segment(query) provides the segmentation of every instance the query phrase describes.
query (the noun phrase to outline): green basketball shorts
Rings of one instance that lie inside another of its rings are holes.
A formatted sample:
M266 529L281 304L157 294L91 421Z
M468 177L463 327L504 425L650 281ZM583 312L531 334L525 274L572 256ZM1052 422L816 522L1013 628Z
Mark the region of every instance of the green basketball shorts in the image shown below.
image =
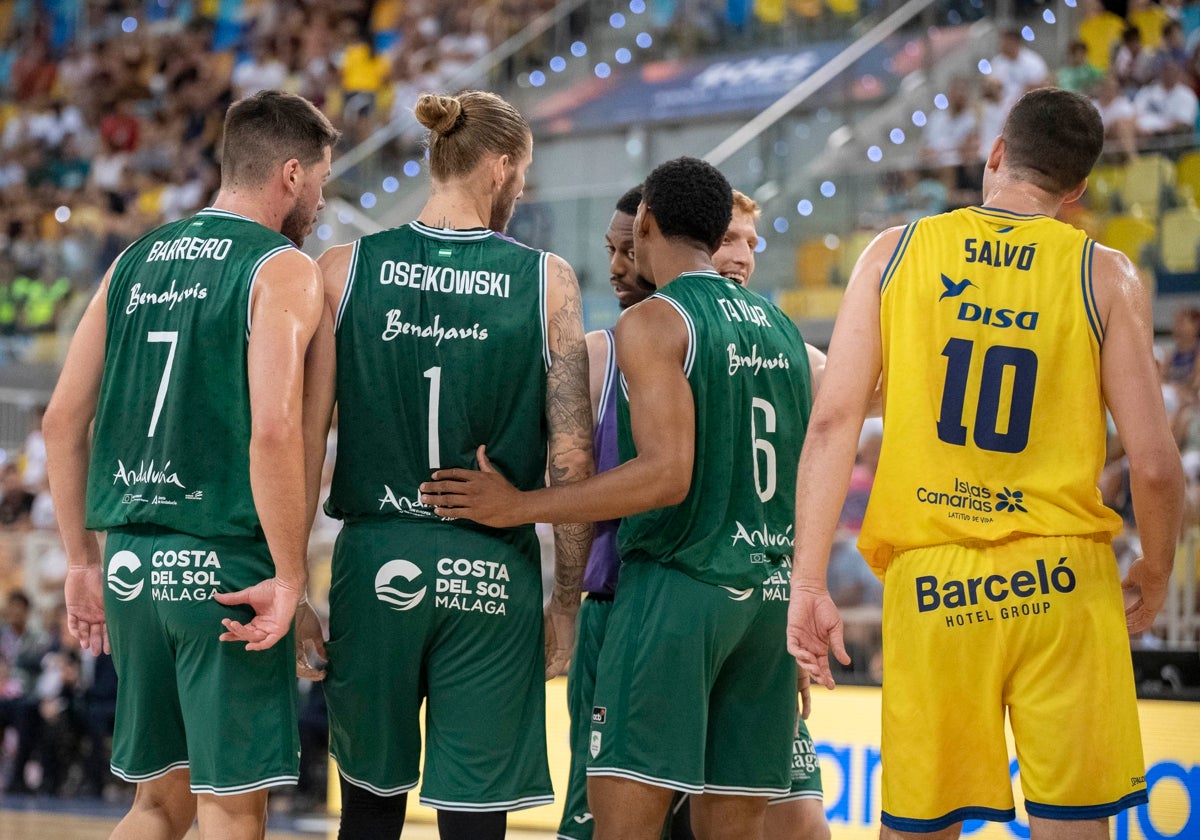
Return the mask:
M571 760L563 813L557 837L561 840L592 840L594 823L588 804L586 772L596 677L596 668L613 602L588 596L581 605L578 618L576 644L569 671L567 692L570 723L570 738Z
M396 795L413 789L418 779L422 745L418 718L422 701L426 703L425 759L421 803L439 809L473 811L515 810L553 802L546 754L543 620L539 545L532 529L499 536L446 523L390 521L346 524L338 537L333 555L326 692L329 710L331 751L347 781L380 795Z
M200 538L146 525L109 531L105 549L105 612L118 685L112 764L113 773L126 781L145 782L182 768L189 769L191 790L196 793L237 794L298 781L299 751L294 644L291 632L267 651L249 652L243 643L219 642L224 617L248 623L255 613L247 606L227 607L216 602L211 595L248 588L275 574L266 542L233 538Z
M802 718L798 718L796 732L792 743L791 768L791 788L788 794L770 799L768 804L773 805L803 799L823 799L823 791L819 761L814 743L805 722Z
M691 793L780 796L790 793L790 756L797 718L796 663L785 651L786 600L764 599L764 587L740 590L706 584L680 571L654 562L625 563L599 661L590 734L588 776L615 776Z

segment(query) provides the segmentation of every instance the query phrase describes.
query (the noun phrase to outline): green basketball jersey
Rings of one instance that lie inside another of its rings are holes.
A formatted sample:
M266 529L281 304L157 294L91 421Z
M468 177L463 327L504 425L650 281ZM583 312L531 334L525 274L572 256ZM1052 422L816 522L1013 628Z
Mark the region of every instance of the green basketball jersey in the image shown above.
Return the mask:
M327 511L342 519L391 516L434 518L432 509L420 503L417 488L438 467L476 467L476 447L486 443L491 462L519 489L543 487L547 458L547 438L545 377L549 359L544 318L547 255L488 230L441 230L415 222L361 239L356 244L336 322L338 433L336 463Z
M687 326L689 340L684 369L691 388L695 409L695 455L689 494L680 504L624 518L617 537L623 562L653 561L672 566L703 582L741 589L760 585L773 573L775 565L792 553L796 470L811 407L811 378L805 345L794 322L762 296L711 272L689 272L680 276L654 294L675 308ZM637 455L630 428L628 401L623 382L619 409L619 445L623 462Z
M101 531L134 523L148 523L199 536L261 536L249 479L250 408L247 369L250 293L259 269L269 258L294 246L284 236L237 214L208 208L189 218L162 226L132 244L117 260L107 295L105 362L94 431L87 497L87 527Z

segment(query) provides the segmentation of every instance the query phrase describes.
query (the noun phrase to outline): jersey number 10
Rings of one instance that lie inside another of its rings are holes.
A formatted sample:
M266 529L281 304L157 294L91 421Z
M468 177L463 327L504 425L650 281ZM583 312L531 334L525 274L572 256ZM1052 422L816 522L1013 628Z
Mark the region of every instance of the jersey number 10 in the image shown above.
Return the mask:
M1031 349L993 344L983 355L983 367L976 407L973 434L974 444L980 449L1004 453L1020 453L1028 444L1038 364L1038 357ZM949 444L966 446L968 428L962 423L969 375L974 351L974 341L952 337L941 353L948 359L937 429L939 439ZM1009 399L1007 429L999 430L1000 409L1004 391L1005 372L1012 369L1012 381Z

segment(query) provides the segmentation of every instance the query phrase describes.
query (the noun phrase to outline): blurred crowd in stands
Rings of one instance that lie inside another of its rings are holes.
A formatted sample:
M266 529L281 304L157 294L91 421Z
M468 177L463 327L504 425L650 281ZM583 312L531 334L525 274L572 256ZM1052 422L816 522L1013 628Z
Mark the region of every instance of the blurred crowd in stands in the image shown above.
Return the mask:
M1162 154L1173 160L1194 147L1200 113L1197 94L1200 90L1200 1L1166 0L1161 6L1146 0L1130 0L1125 18L1107 9L1101 0L1083 0L1084 11L1062 65L1055 68L1027 42L1018 28L1002 33L999 53L984 64L985 73L951 80L943 108L932 111L924 128L920 168L891 174L875 210L893 222L906 222L925 215L978 202L983 164L1010 108L1021 94L1035 87L1055 85L1091 96L1101 114L1107 140L1104 163L1124 166L1143 154ZM1096 191L1084 201L1094 203Z
M137 2L39 3L26 0L0 2L0 336L53 329L73 298L93 288L112 259L134 238L157 224L184 216L208 202L218 182L218 146L223 112L232 99L266 88L283 88L313 99L343 128L351 145L374 129L422 90L436 90L541 11L554 5L553 0L512 0L447 4L424 0L348 0L334 4L314 2Z

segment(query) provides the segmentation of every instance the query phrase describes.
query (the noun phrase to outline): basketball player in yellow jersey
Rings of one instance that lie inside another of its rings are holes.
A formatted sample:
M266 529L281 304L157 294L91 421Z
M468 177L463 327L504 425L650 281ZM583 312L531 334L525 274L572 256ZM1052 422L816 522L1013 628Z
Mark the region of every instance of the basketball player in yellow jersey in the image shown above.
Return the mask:
M1108 838L1108 816L1147 800L1127 635L1148 628L1164 602L1180 522L1183 482L1156 375L1148 294L1127 258L1053 218L1063 203L1081 195L1104 138L1099 115L1086 99L1059 89L1026 93L1013 108L987 159L983 205L928 218L881 234L863 253L848 285L800 462L797 490L797 545L788 628L789 648L814 679L832 689L828 650L847 663L838 613L825 588L826 564L864 413L881 369L884 399L882 456L858 546L884 580L883 837L957 838L963 819L1009 820L1015 815L1004 732L1005 711L1014 734L1032 840ZM1104 458L1106 404L1128 451L1135 510L1144 552L1121 585L1110 543L1120 520L1102 505L1096 484Z

